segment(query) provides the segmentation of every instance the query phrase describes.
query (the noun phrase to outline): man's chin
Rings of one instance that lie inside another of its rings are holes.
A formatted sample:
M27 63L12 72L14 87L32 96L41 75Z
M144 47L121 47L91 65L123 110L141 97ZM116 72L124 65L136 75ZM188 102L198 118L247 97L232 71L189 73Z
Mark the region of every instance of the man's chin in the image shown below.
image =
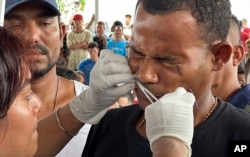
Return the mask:
M46 75L55 65L56 64L52 65L42 68L40 65L40 67L38 66L34 66L31 71L32 71L32 80L36 80Z

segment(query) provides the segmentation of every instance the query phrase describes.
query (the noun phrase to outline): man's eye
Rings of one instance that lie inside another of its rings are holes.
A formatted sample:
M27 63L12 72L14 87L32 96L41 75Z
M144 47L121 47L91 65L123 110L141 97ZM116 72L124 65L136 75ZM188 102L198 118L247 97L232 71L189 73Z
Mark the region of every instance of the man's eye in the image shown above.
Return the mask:
M8 26L8 29L13 30L15 30L21 28L21 25L15 24L16 25L12 25Z
M32 97L34 94L31 90L27 96L26 95L26 100L29 101Z
M43 26L50 26L52 24L50 23L47 22L43 23Z

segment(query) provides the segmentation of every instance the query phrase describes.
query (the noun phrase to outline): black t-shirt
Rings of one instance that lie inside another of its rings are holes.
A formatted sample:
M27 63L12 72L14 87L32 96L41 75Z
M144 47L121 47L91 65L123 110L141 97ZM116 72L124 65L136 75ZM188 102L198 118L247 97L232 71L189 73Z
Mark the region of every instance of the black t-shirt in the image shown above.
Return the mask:
M148 157L152 157L152 152L151 152L148 140L144 138L137 133L135 128L137 119L142 111L138 105L133 105L131 106L110 110L100 122L99 124L92 126L83 152L82 157ZM232 106L232 105L219 100L218 108L214 112L205 122L194 129L194 134L192 146L192 157L229 157L229 140L250 140L250 113Z

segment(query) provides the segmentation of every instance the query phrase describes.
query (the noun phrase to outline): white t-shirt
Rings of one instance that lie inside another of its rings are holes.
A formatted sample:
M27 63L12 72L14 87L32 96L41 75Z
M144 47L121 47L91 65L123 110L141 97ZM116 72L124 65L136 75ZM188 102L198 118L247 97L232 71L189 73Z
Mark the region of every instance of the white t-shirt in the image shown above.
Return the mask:
M91 126L90 124L85 124L80 130L77 135L72 138L68 143L56 156L57 157L81 157L82 152L86 142L89 131L89 130ZM81 83L77 81L73 81L75 86L75 91L76 95L78 95L82 92L88 88L88 86Z

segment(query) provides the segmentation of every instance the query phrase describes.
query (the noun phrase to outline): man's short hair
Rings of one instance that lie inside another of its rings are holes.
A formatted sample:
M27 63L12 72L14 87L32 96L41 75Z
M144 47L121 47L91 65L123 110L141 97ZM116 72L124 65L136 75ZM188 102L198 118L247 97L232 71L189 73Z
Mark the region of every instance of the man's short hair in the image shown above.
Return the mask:
M99 48L99 46L97 42L90 42L88 45L88 49Z
M129 14L126 14L125 17L127 18L131 18L133 17Z
M99 21L98 20L97 25L101 25L105 26L105 23L103 21Z
M196 21L198 26L199 32L197 35L199 39L206 42L210 45L219 40L224 41L226 40L228 34L230 22L232 16L231 9L231 5L229 0L190 0L186 1L180 0L138 0L136 7L137 9L140 4L148 14L155 15L163 16L178 11L185 11L190 13Z

